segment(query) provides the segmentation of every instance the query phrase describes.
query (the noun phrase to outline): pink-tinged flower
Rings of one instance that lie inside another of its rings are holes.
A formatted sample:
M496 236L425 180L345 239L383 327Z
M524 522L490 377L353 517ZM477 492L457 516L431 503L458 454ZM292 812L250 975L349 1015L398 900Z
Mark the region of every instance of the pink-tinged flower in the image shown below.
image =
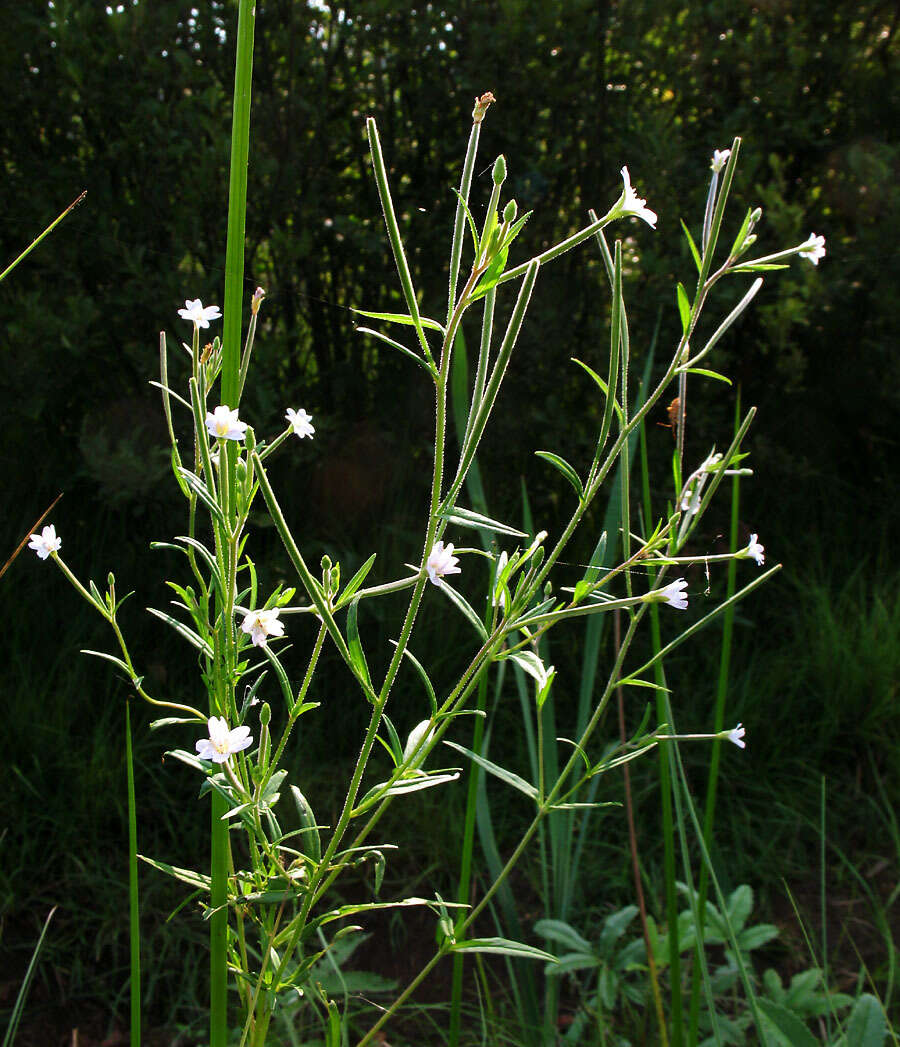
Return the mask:
M746 744L743 739L746 733L741 723L738 723L736 727L727 732L727 739L742 749L746 748Z
M291 426L295 435L301 438L308 437L312 438L315 432L315 430L311 423L313 416L309 415L304 408L297 411L288 407L285 417L288 422Z
M208 727L209 737L197 740L195 747L199 757L219 764L227 762L230 756L249 747L254 739L250 735L250 728L244 725L238 727L233 730L229 730L226 720L221 717L211 717L208 721Z
M179 315L184 319L194 323L196 328L208 328L210 320L217 320L222 316L218 306L209 306L204 308L201 300L185 300L185 308L178 310Z
M758 534L751 534L749 542L744 554L749 558L753 558L760 567L765 563L764 546L758 542Z
M458 558L453 555L454 549L453 543L449 543L445 549L443 541L438 541L433 546L430 554L426 562L426 569L430 579L435 585L439 584L438 579L450 574L456 574L461 573L461 569L457 566Z
M245 617L241 627L243 632L249 634L254 645L259 646L264 644L268 636L280 637L284 635L284 624L278 620L279 613L278 609L250 611Z
M231 410L226 406L219 406L212 412L207 412L206 419L206 425L210 435L221 439L244 440L247 427L247 423L241 422L238 417L238 409Z
M621 215L632 215L642 219L655 229L658 215L646 206L646 199L638 198L631 184L627 166L620 169L624 184L624 190L616 206Z
M711 170L717 173L723 170L731 154L731 149L720 150L716 149L714 152L711 163Z
M826 252L825 247L825 237L811 233L808 239L799 249L799 253L813 264L817 266L820 259L825 256Z
M657 600L667 603L677 609L685 609L688 604L688 597L686 591L688 583L684 578L680 578L661 589L654 591L654 595Z
M34 550L40 559L45 560L53 553L59 550L61 546L61 538L57 537L54 525L47 525L42 530L41 534L32 534L28 547Z

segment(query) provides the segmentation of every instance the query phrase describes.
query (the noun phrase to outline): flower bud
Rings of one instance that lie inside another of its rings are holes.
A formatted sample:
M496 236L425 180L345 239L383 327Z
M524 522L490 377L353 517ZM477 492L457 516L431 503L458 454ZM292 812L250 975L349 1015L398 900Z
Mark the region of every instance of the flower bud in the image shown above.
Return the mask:
M517 204L515 199L511 199L507 204L503 212L503 221L510 224L515 221L517 214Z
M264 289L258 286L254 292L251 299L251 312L253 316L257 315L262 299L265 297L266 293Z
M259 715L260 722L262 726L266 726L270 723L271 715L271 709L268 702L263 702L261 705Z
M496 160L493 169L492 174L493 184L499 186L506 180L506 164L505 157L501 154Z
M491 92L487 92L476 98L472 116L473 122L479 124L482 122L489 106L496 100Z

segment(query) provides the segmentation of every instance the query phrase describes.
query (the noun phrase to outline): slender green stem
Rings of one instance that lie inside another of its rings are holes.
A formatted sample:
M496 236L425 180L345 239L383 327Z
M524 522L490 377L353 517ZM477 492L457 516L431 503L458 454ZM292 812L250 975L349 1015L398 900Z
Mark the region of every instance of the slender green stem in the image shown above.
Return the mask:
M728 690L735 605L730 605L723 616L722 636L714 718L714 733L723 730L725 704ZM713 742L706 792L703 834L706 847L710 849L714 821L721 750L721 739ZM700 956L695 954L691 987L690 1031L691 1043L696 1041L698 1030L700 994ZM703 930L705 918L709 874L705 864L701 864L698 888L698 914L697 947L702 950L704 941ZM732 479L729 549L736 549L738 540L740 476L735 474ZM736 560L732 559L727 568L726 598L732 598L736 589ZM735 408L735 431L739 429L740 393Z
M128 808L129 868L130 972L130 1044L134 1047L141 1047L141 985L140 962L140 924L138 879L136 811L132 741L130 718L130 702L125 702L127 801Z
M670 742L661 742L658 748L660 791L664 852L664 868L667 924L668 930L671 999L671 1041L674 1047L680 1047L683 1042L680 955L678 946L677 901L671 785L669 763L671 758L669 750ZM646 522L652 519L645 427L641 425L641 445L644 515ZM653 604L651 611L651 642L654 655L658 655L662 647L658 604ZM665 691L657 690L657 727L665 722ZM659 688L665 688L665 678L661 659L657 659L654 668L655 682Z
M22 252L0 274L0 282L22 261L30 254L32 250L38 246L41 242L84 198L87 194L87 190L84 190L73 202L69 204L51 224Z

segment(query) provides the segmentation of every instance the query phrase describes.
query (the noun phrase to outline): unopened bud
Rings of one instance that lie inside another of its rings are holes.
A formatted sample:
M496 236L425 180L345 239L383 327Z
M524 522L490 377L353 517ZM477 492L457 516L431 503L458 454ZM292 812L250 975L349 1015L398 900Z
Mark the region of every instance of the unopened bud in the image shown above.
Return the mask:
M511 199L507 204L503 212L503 221L510 224L515 221L517 214L517 204L515 199Z
M264 289L258 286L254 292L251 299L251 312L253 316L257 315L262 299L265 297L266 293Z
M261 725L266 726L270 723L271 715L271 709L268 702L263 702L260 708L259 717Z
M493 169L492 176L494 185L500 185L506 180L506 164L505 157L501 154L496 160Z
M472 116L473 122L479 124L482 122L489 106L496 100L491 92L487 92L476 98Z

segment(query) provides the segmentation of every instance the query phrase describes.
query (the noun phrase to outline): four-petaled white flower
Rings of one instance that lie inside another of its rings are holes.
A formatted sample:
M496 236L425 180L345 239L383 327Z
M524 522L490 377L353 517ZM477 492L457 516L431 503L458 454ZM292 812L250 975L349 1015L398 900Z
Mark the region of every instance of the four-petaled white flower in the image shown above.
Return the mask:
M688 597L686 591L688 583L684 578L680 578L664 587L656 591L654 595L657 599L665 602L677 609L685 609L688 604Z
M727 739L742 749L746 748L746 744L743 740L746 732L741 723L738 723L736 727L727 732Z
M437 541L433 546L426 563L426 569L430 579L435 585L439 584L438 579L450 574L461 573L461 569L457 566L458 558L453 555L454 549L453 543L449 543L445 549L443 541Z
M304 408L297 411L288 407L285 417L292 428L294 433L300 438L308 437L312 438L315 432L315 430L311 423L313 416L309 415Z
M758 540L758 535L754 533L750 537L748 545L745 551L745 555L749 558L753 558L760 567L765 563L764 546Z
M717 173L724 169L731 154L731 149L720 150L716 149L712 157L711 166L712 171Z
M47 525L42 530L41 534L32 534L28 547L34 550L40 559L45 560L53 553L59 550L61 546L61 539L57 536L54 525Z
M813 264L817 266L820 259L825 256L826 252L825 247L825 237L811 233L808 239L799 249L799 253Z
M247 423L241 422L238 417L238 409L231 410L226 406L219 406L212 412L207 412L206 419L206 424L209 434L220 439L244 440L247 427Z
M284 635L284 624L278 620L279 610L275 609L250 611L245 617L241 626L242 631L250 635L253 644L257 646L262 645L269 636L280 637Z
M616 206L620 213L624 215L632 215L646 221L651 227L655 228L658 215L646 206L646 200L638 198L630 182L630 178L627 166L620 169L624 184L624 191Z
M185 300L185 308L177 311L183 319L193 322L196 328L208 328L210 320L216 320L222 316L218 306L203 307L201 299Z
M231 755L247 748L252 744L253 739L250 735L250 728L244 725L229 731L226 720L221 717L211 717L208 721L208 727L209 737L197 740L195 747L199 757L219 764L224 763L229 759Z

